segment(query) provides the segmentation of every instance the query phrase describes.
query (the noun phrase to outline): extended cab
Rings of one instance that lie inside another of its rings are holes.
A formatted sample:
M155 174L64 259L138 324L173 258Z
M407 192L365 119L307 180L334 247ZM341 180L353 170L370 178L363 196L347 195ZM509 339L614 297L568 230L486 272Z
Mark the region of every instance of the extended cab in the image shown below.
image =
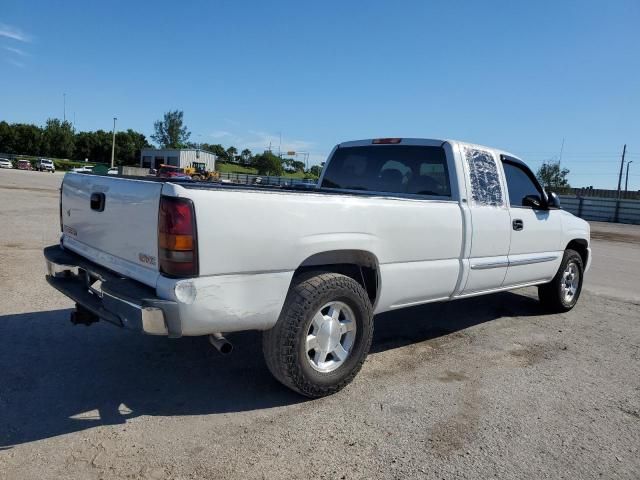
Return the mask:
M228 185L153 178L135 179L68 173L62 183L60 204L61 244L45 248L48 282L78 304L71 321L88 324L101 319L120 326L169 337L205 335L223 352L231 349L223 334L245 330L263 330L263 349L268 368L281 383L312 398L335 392L352 380L364 362L371 343L374 314L429 302L444 301L535 285L542 303L551 311L567 311L576 304L591 257L589 224L561 209L556 194L545 192L527 166L513 155L497 149L454 141L389 138L341 143L332 151L315 189Z

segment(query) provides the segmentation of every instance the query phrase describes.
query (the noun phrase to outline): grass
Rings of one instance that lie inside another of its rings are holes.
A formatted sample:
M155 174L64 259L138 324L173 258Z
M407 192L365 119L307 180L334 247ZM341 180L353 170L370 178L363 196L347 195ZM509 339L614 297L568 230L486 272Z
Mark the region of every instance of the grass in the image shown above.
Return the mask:
M217 161L216 164L216 170L223 173L229 173L250 174L257 174L257 170L252 167L244 166Z
M252 167L218 161L216 163L216 170L222 173L248 174L253 175L258 175L257 169ZM316 179L316 178L307 174L298 171L293 173L285 172L283 173L282 177L288 178L299 179Z

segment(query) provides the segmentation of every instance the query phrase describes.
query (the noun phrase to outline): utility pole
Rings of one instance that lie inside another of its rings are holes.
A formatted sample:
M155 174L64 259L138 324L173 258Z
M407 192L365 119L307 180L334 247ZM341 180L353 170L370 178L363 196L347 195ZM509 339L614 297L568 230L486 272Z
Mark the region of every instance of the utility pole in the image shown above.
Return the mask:
M629 167L630 163L634 162L631 160L627 162L626 172L625 185L625 193L626 193L628 189L628 185Z
M279 134L279 144L278 155L282 160L281 145L282 134L280 131Z
M565 140L565 137L563 137L560 152L559 159L558 163L559 171L561 171L561 164L563 152Z
M623 148L623 149L620 168L619 174L619 178L617 190L617 198L619 199L621 195L621 183L623 170L624 166L626 150L626 143Z
M113 130L112 143L111 162L111 168L114 168L115 148L115 135L116 123L117 117L113 117Z
M66 122L66 93L63 93L63 122Z

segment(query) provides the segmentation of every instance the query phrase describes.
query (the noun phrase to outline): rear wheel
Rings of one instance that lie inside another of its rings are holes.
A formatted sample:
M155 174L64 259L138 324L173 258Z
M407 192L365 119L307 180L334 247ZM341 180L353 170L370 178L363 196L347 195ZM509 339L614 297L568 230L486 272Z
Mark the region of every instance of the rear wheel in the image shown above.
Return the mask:
M538 287L538 293L540 301L544 307L553 312L565 312L570 310L574 307L578 300L582 289L584 267L582 259L578 252L568 249L564 253L563 259L558 271L552 281Z
M297 392L309 397L321 397L335 393L351 382L360 369L369 351L373 332L372 307L366 292L359 283L347 276L334 273L316 273L299 278L289 292L279 319L275 326L263 334L263 351L268 368L277 380Z

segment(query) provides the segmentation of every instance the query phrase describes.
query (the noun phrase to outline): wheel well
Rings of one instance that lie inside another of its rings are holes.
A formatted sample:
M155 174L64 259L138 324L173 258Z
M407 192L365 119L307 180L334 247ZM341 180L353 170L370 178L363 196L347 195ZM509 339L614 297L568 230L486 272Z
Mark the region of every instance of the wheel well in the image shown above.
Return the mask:
M294 273L294 279L301 274L313 271L319 271L339 273L351 277L361 285L367 293L372 305L375 305L378 296L380 279L379 278L379 270L377 258L370 252L358 250L334 250L315 254L309 257L298 267Z
M567 249L571 249L579 253L582 259L584 265L586 266L588 259L588 242L583 239L575 239L570 241L566 248Z

